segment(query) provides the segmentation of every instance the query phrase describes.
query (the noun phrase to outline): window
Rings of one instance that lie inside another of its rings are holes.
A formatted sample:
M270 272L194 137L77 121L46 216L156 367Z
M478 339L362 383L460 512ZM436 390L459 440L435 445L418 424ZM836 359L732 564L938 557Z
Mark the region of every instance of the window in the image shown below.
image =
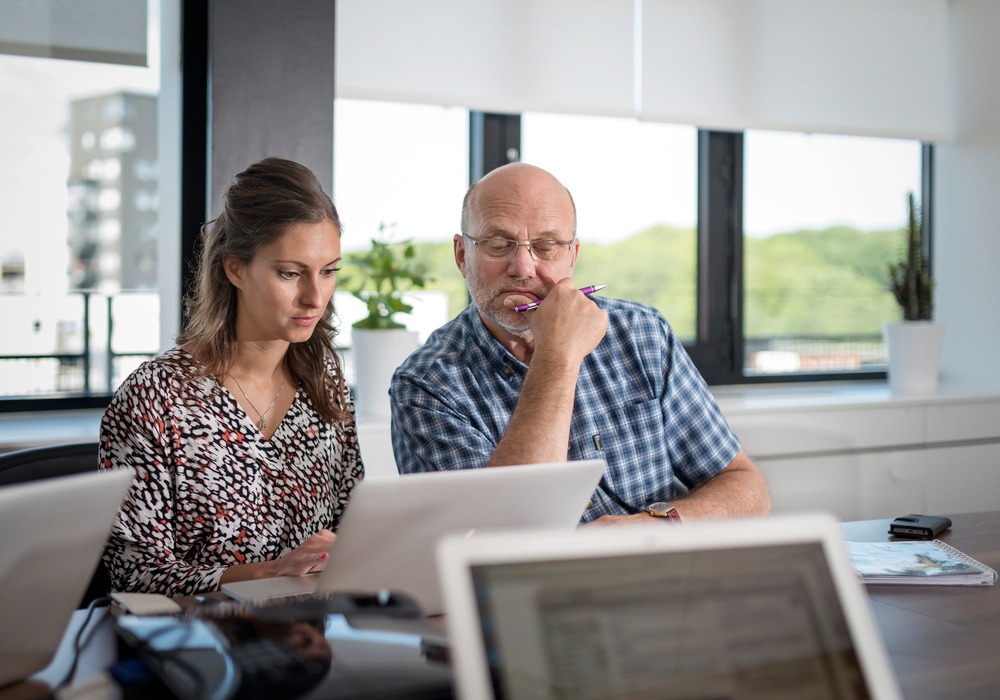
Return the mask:
M885 369L885 350L881 335L881 322L898 318L897 306L887 287L887 264L898 256L907 214L906 193L921 195L921 144L913 141L810 134L749 131L744 136L744 259L743 370L747 376Z
M469 111L462 108L342 99L335 100L334 198L343 226L343 254L366 249L374 237L397 241L411 240L419 245L419 254L432 270L434 278L425 289L412 294L413 313L401 320L419 333L422 342L432 330L456 315L468 303L464 282L453 261L452 236L460 231L461 203L469 184ZM353 364L350 356L351 324L367 315L363 305L345 290L338 289L335 302L340 321L337 345L345 349L345 373L349 382L353 380Z
M578 235L583 244L575 275L581 285L594 283L607 284L609 296L632 299L656 306L667 318L680 338L691 339L695 334L697 306L696 239L697 201L697 132L694 127L642 122L632 119L533 113L522 115L522 160L550 171L571 191L578 211Z
M133 314L145 322L135 339L129 337L136 323L115 323L111 315L120 305L117 297L134 289L156 290L156 237L147 234L157 228L156 177L134 177L137 161L144 173L157 172L157 97L160 85L159 56L152 50L147 66L0 54L0 87L5 97L0 119L0 149L6 161L0 172L0 208L4 213L0 243L4 272L0 288L0 317L5 318L5 332L0 340L0 404L12 404L12 398L106 397L126 375L131 361L121 364L114 348L117 343L143 356L158 352L158 339L145 327L159 318L156 294L137 300L146 306ZM159 3L152 0L148 12L128 3L128 16L147 20L147 33L137 43L158 47ZM80 4L73 11L95 13L108 4ZM141 50L133 62L142 62Z

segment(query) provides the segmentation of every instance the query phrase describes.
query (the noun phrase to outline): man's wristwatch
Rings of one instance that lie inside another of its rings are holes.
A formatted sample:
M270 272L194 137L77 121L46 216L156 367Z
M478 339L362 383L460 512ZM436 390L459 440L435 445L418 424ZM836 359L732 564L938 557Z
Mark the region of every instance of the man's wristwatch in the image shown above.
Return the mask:
M675 506L668 502L653 502L645 507L645 512L652 516L674 520L680 522L681 518Z

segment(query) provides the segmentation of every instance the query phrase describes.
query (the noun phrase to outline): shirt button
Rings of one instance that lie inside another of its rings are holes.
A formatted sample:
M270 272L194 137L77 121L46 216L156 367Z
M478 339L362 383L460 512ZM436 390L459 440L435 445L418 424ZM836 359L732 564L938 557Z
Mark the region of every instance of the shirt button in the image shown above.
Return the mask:
M509 367L505 366L504 367L502 371L503 375L508 377L511 375L512 371Z

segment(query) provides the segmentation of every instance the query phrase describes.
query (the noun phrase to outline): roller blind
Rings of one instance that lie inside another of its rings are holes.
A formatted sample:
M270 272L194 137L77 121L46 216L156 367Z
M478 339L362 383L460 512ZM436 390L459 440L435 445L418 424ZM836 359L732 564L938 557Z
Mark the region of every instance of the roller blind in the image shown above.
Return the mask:
M944 140L950 129L947 72L947 0L646 0L643 9L643 56L642 115L645 119L698 124L702 127L738 130L753 128L912 138L927 141Z
M725 130L770 129L896 137L935 141L947 138L950 126L947 60L948 0L531 0L337 0L337 95L343 97L452 105L497 112L544 111L635 117Z
M530 110L613 115L632 115L632 1L628 0L367 0L337 0L336 72L337 95L342 97L437 104L512 114Z
M40 57L147 66L147 4L145 0L0 0L0 53Z

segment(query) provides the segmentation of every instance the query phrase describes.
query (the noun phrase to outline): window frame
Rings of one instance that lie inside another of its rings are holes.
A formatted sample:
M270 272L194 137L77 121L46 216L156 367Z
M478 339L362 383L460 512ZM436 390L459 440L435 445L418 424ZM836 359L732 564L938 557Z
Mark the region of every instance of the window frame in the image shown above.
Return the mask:
M743 372L745 362L744 311L743 223L744 133L698 129L697 301L697 330L695 339L685 343L685 348L709 385L746 385L801 382L886 380L886 370L779 373L749 376ZM520 152L520 116L471 112L470 117L470 183L494 168L511 161L509 156ZM922 245L933 273L932 242L933 238L932 215L933 145L922 143L921 213L924 224Z
M822 372L747 376L743 371L744 359L743 312L744 308L743 233L743 132L698 130L697 313L697 337L684 345L709 385L744 385L794 382L885 380L887 371ZM208 68L208 10L196 11L187 3L183 15L182 52L184 60L182 127L181 228L178 241L181 251L181 289L189 289L193 281L191 272L201 224L205 217L207 172ZM521 115L470 111L470 184L494 168L519 159L521 148ZM46 410L102 409L110 403L111 393L0 399L0 413ZM924 224L923 248L933 272L933 145L924 143L922 149L921 213Z
M748 385L811 382L883 380L887 378L887 370L778 373L749 376L744 373L745 360L744 313L745 295L743 257L743 132L700 131L699 142L698 300L698 338L685 346L699 370L710 385ZM923 225L922 248L933 275L933 144L921 143L921 214Z

